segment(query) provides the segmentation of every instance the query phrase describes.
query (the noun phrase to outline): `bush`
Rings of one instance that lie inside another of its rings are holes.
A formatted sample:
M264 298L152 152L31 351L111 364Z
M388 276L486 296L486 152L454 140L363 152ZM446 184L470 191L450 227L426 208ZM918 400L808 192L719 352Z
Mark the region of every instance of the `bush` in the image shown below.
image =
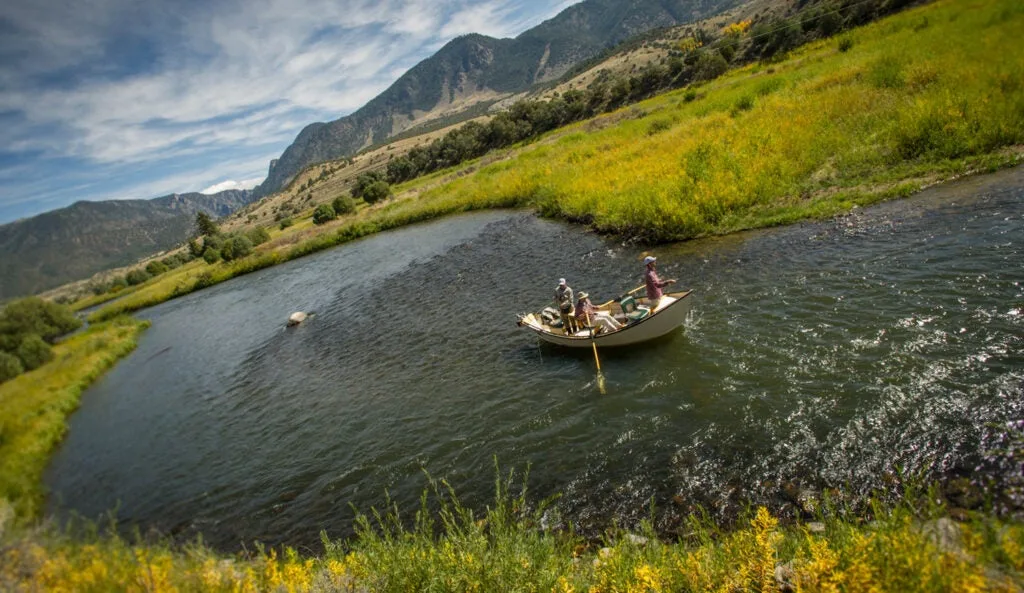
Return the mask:
M286 217L281 220L279 225L281 230L283 230L291 226L293 226L294 222L292 218Z
M146 272L152 276L156 276L165 273L169 269L167 265L159 261L151 261L145 268Z
M702 53L696 65L695 76L695 80L702 81L712 80L725 73L728 69L728 63L721 53L715 50Z
M252 252L253 245L249 238L243 235L236 235L229 238L224 244L221 250L221 257L226 261L231 261L242 258L248 255Z
M372 185L380 181L384 181L385 177L384 173L377 171L372 171L358 176L352 190L352 196L356 198L364 197L365 191ZM440 144L440 141L435 141L435 144Z
M336 215L335 211L330 204L321 204L315 209L312 220L315 224L320 225L335 219Z
M50 340L76 329L82 325L82 321L76 317L69 307L50 302L37 297L29 297L10 302L0 313L0 336L20 336L31 334L39 336L46 340ZM20 337L7 349L12 350L21 339Z
M208 264L213 264L217 262L221 259L221 255L219 250L215 249L205 249L203 253L203 257L204 261Z
M257 227L247 232L246 236L254 247L267 242L270 238L270 236L266 229L262 227Z
M17 356L10 354L6 352L0 351L0 384L24 372L24 368L20 360Z
M365 188L363 195L363 199L368 203L372 204L386 199L391 196L391 190L390 185L385 181L376 181Z
M45 342L42 338L34 334L29 334L24 337L16 352L17 356L26 371L33 370L41 366L53 358L53 354L50 345Z
M356 207L355 201L349 196L345 194L342 194L334 199L332 203L332 207L334 210L336 215L348 214L354 212Z
M750 95L745 95L739 99L730 112L732 116L736 116L742 112L751 110L754 105L754 98Z
M128 272L125 276L125 281L129 286L133 286L141 284L145 282L151 278L150 274L141 269L136 269Z

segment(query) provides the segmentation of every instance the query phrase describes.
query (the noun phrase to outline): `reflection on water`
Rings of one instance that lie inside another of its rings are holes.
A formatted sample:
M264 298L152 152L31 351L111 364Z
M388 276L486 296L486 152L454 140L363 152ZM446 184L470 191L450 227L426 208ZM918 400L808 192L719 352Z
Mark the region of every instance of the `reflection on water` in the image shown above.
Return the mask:
M889 485L898 471L942 477L970 472L998 427L1022 415L1022 265L1024 171L1016 170L928 191L913 199L862 210L831 221L657 248L662 274L696 290L693 313L684 330L656 343L601 352L608 395L597 393L592 354L539 346L531 335L514 327L515 314L546 304L560 275L602 302L639 284L641 250L524 213L478 213L388 233L237 279L146 311L153 324L136 352L87 392L47 476L54 507L94 516L117 505L120 521L186 534L200 531L215 545L230 547L255 540L314 545L321 529L336 537L351 533L352 510L382 504L385 491L410 511L425 483L422 470L447 478L470 505L485 505L493 493L493 457L505 468L531 466L530 485L537 498L561 491L560 514L587 530L647 517L652 499L667 531L695 504L726 514L748 500L791 511L809 493L836 486L854 494ZM312 321L285 330L284 321L295 310L317 311Z

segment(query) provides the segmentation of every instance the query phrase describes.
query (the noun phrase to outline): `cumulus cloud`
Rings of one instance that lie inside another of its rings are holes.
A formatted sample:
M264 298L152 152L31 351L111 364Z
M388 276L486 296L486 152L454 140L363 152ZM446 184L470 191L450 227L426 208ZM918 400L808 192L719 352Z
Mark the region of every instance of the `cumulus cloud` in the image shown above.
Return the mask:
M223 191L234 189L251 189L257 186L263 181L264 177L258 177L240 181L230 180L223 181L210 186L200 191L200 193L207 194L214 194Z
M389 86L402 73L456 35L475 32L501 37L512 35L555 14L543 0L225 0L213 3L139 3L128 0L95 0L57 5L56 0L11 0L0 9L0 202L23 204L40 184L48 186L46 208L59 201L60 186L75 187L74 173L90 179L88 199L122 195L124 191L165 191L169 182L202 183L170 189L181 192L265 173L268 159L278 156L306 124L335 119L355 110ZM83 195L81 189L64 195L67 204ZM263 162L254 165L252 147L259 146ZM129 170L131 179L111 177Z

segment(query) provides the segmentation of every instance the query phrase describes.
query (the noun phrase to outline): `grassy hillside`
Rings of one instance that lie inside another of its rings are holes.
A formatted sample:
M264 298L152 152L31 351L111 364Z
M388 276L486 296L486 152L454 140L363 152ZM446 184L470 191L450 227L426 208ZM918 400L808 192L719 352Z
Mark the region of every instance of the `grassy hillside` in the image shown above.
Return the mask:
M804 48L779 64L750 66L701 88L671 93L584 125L511 159L426 193L418 204L529 204L548 215L589 222L599 230L635 235L651 241L676 240L833 214L857 204L914 191L920 184L1007 161L998 151L1024 142L1024 53L1015 50L1018 33L1024 25L1024 4L1006 1L939 2Z
M586 223L598 230L654 242L684 239L835 215L856 206L908 195L927 185L965 174L1019 163L1024 135L1024 62L1016 37L1024 25L1024 4L1010 0L947 0L928 5L799 49L774 64L751 64L703 86L679 90L548 134L535 143L506 150L398 186L396 198L315 229L308 222L309 210L248 260L194 270L174 281L157 281L95 314L96 320L148 306L204 286L373 233L456 212L494 207L532 207L545 215Z

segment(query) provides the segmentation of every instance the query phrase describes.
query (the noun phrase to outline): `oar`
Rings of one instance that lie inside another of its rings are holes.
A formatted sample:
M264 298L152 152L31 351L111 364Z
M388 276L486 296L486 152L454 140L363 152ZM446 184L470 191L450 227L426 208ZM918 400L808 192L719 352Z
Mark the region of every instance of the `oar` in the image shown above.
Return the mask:
M604 378L602 373L595 340L594 338L595 334L595 328L592 323L588 312L586 315L590 331L592 345L597 371L597 383L599 391L602 395L606 394Z
M611 300L596 307L602 308L622 299L627 296L630 296L646 287L646 283L633 289L621 296Z

